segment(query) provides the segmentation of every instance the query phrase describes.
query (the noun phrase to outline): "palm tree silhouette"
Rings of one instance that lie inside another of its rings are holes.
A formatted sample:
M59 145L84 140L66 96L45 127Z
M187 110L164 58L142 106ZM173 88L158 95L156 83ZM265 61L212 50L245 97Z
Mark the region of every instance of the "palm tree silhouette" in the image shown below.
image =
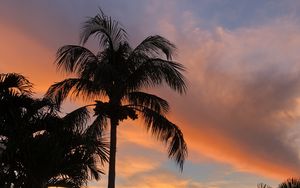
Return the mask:
M30 137L25 141L26 145L21 149L22 162L26 171L26 184L28 181L28 186L32 188L33 182L37 182L36 187L60 186L67 187L81 187L82 185L86 185L88 180L94 179L98 180L103 172L97 165L97 163L103 163L108 161L108 152L106 144L101 138L93 137L90 134L90 129L86 123L89 117L88 112L84 109L78 109L70 113L63 117L59 117L54 113L49 113L47 106L46 110L42 110L34 121L33 127L35 126L33 133L34 137Z
M19 117L23 111L22 106L28 103L32 94L32 85L24 76L14 73L5 74L1 73L0 76L0 146L1 150L0 154L0 162L1 166L0 175L0 185L3 187L10 187L10 182L16 182L21 175L20 172L17 176L14 171L21 168L16 161L15 163L16 156L14 151L17 151L17 145L21 142L20 135L16 133L16 130L20 130L18 125L20 121ZM18 186L17 182L15 186Z
M298 178L291 178L287 179L287 180L283 182L278 185L278 188L300 188L300 179ZM272 188L272 187L266 184L262 183L261 183L256 187L261 188Z
M257 186L257 188L272 188L272 187L268 185L263 183L259 183Z
M43 188L49 186L79 187L87 183L89 179L99 179L102 172L96 164L103 163L108 160L108 152L106 144L102 138L91 136L92 128L87 125L89 114L85 108L80 108L62 117L58 116L58 111L59 107L49 99L35 99L31 97L32 93L32 85L24 76L14 73L0 74L0 145L1 149L0 156L0 187L11 187L12 183L16 187L28 188L31 187L39 187Z
M46 96L52 98L60 103L68 96L95 100L94 109L96 118L93 124L96 136L98 131L104 130L107 126L107 118L110 119L110 150L108 184L108 188L115 188L115 169L117 134L117 127L120 121L129 118L133 120L139 117L143 118L147 129L154 136L167 144L169 158L174 159L182 171L184 161L187 155L187 147L180 129L174 124L168 120L165 116L169 109L169 105L167 101L155 95L143 92L142 89L154 87L165 83L173 90L181 94L185 93L186 89L185 79L181 72L185 68L180 64L171 60L176 47L168 40L158 35L146 37L136 48L132 49L127 40L127 34L123 27L116 21L105 15L100 9L100 13L93 17L88 19L84 24L80 39L81 44L84 45L92 35L99 39L100 51L96 54L83 46L79 45L65 45L58 50L56 63L58 68L66 72L75 76L53 84L48 90Z
M291 179L287 179L284 183L283 181L281 184L279 184L278 188L300 188L300 179L293 178L289 178Z

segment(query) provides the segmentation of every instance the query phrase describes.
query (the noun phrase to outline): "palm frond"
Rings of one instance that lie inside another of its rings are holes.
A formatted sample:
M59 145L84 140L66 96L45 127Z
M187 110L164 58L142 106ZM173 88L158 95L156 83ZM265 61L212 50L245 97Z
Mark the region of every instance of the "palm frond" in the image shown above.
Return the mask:
M147 130L151 132L153 136L167 144L168 148L168 154L169 158L174 159L177 164L179 165L181 171L182 169L183 171L183 166L185 159L187 156L187 147L181 131L176 125L171 122L164 116L148 108L139 109L139 110L146 124L147 128Z
M56 82L56 83L50 86L45 95L46 99L47 98L53 99L56 103L60 105L66 98L69 94L72 89L73 89L79 84L80 80L81 79L75 78L68 78L70 79L66 79L60 82Z
M86 129L86 135L93 137L97 137L102 136L103 132L107 127L107 120L105 115L101 114L98 113L95 119L91 125Z
M103 165L109 161L109 143L106 139L102 137L97 140L97 150L96 154L98 155L100 164Z
M95 158L91 157L87 162L88 166L87 164L89 170L89 174L90 178L88 179L92 179L99 180L100 178L100 174L104 174L103 173L97 166L97 160L96 162Z
M126 32L116 20L114 20L110 17L105 15L101 9L100 8L100 13L99 13L94 17L89 18L86 22L85 21L82 28L82 32L80 36L80 40L82 44L86 43L90 36L94 35L99 38L99 43L102 47L111 49L116 50L119 44L127 38L127 34Z
M30 98L26 100L22 99L22 103L24 104L24 108L26 108L26 114L25 112L22 118L23 119L29 120L32 125L31 130L34 132L41 131L45 129L50 121L54 123L53 124L57 123L58 118L59 119L58 114L57 116L60 107L50 99L46 98L38 99L32 99Z
M89 131L86 131L83 135L84 141L86 148L86 152L92 154L90 157L93 157L95 161L95 164L99 164L104 165L104 163L108 162L109 150L109 142L101 135L102 136L97 135L95 136L91 135Z
M100 97L105 95L105 88L103 88L104 85L100 83L94 84L96 83L87 79L79 78L69 78L59 82L58 82L50 86L48 90L45 95L46 98L49 98L53 100L59 105L66 99L69 94L72 97L81 97L83 100L95 97Z
M57 53L56 62L58 69L62 69L64 71L68 73L77 73L79 76L86 68L86 66L96 66L97 64L97 57L91 51L84 47L76 45L66 45L58 49Z
M149 108L152 110L153 110L158 113L167 113L169 110L169 105L167 101L155 95L142 92L130 92L127 96L129 103L129 105L137 106L141 106Z
M148 37L144 40L133 50L132 55L134 56L138 54L142 54L146 55L151 58L155 58L160 57L161 54L164 54L168 60L171 60L173 55L176 48L177 47L168 40L163 37L159 36L160 35L156 35L154 36L150 36Z
M185 79L181 71L185 70L182 64L170 61L157 58L155 59L151 59L144 61L140 63L129 77L127 81L128 88L134 90L138 89L144 86L149 87L160 85L164 80L168 86L181 94L186 92L187 87L185 83Z
M32 89L33 85L27 78L20 74L14 73L3 73L1 74L0 75L0 95L2 91L3 92L10 92L13 94L19 95L21 94L32 95Z
M52 187L66 187L79 188L83 185L80 183L74 182L71 180L66 178L56 177L58 178L53 178L48 181L47 186Z
M89 121L90 115L89 117L89 112L87 108L87 106L83 106L69 113L65 116L63 118L64 123L65 121L65 126L69 126L68 128L76 132L78 132L80 133L84 131L87 125L86 126L88 119Z

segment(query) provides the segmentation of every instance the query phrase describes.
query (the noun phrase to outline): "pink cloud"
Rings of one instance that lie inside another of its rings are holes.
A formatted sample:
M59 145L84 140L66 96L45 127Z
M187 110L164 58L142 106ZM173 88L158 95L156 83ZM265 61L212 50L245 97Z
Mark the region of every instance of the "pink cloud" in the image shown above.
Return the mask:
M291 20L278 20L271 24L248 28L242 28L230 31L218 26L214 32L210 33L196 26L194 19L186 22L187 28L174 31L171 36L176 35L176 41L178 45L180 54L178 60L187 66L189 85L189 90L187 96L181 97L165 91L161 93L167 98L171 99L174 119L180 121L191 150L197 151L199 155L205 155L220 161L232 164L238 170L251 172L282 179L299 174L300 162L296 146L297 142L289 137L292 127L295 132L295 127L299 121L299 106L300 86L300 57L298 52L300 45L300 27ZM173 32L169 28L162 27L161 33ZM295 134L299 136L299 129ZM173 20L169 20L170 25Z

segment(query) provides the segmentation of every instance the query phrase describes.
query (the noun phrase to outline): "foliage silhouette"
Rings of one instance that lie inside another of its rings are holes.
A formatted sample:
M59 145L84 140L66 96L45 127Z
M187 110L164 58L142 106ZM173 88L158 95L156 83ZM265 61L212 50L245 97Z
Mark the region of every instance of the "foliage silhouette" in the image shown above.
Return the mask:
M51 185L69 187L79 187L87 183L88 179L99 179L102 172L97 165L108 160L108 152L106 143L99 137L94 137L90 136L91 128L87 126L87 122L89 115L85 108L78 109L62 117L58 115L58 106L49 99L36 99L32 98L32 84L23 76L12 72L7 74L0 74L0 160L0 186L3 187L20 187L24 188L35 187L46 187Z
M290 178L283 182L278 185L278 188L300 188L300 179L294 178ZM272 187L266 184L262 183L261 183L256 187L261 188L272 188Z
M278 188L300 188L300 179L290 178L290 179L285 180L287 181L280 183L282 184L279 184Z
M186 89L185 79L181 72L184 71L184 66L171 60L175 50L175 46L168 40L158 35L150 36L145 39L134 49L130 47L127 38L127 34L125 30L118 22L107 16L100 9L100 13L95 16L88 19L83 26L80 41L81 45L66 45L58 49L56 63L58 69L62 70L69 74L74 76L52 85L48 90L46 96L60 103L69 96L74 98L81 97L85 99L95 100L95 112L96 118L93 124L94 128L94 135L107 128L107 118L110 118L110 151L108 183L109 188L115 188L115 167L117 127L120 121L129 118L134 120L139 117L143 118L147 130L151 132L153 136L165 143L168 148L168 156L176 161L182 171L184 161L187 155L187 147L180 129L174 124L168 120L165 116L169 109L169 105L167 101L155 95L143 92L142 89L158 86L164 83L177 92L181 94L185 93ZM95 54L91 51L83 46L92 35L99 40L99 52ZM109 99L106 102L102 99Z

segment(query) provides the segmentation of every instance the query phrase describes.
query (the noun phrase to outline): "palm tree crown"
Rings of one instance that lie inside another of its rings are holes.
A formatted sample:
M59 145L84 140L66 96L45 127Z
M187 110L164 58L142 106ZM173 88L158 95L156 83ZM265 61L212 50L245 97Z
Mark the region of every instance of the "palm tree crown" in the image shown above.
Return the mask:
M116 134L116 128L120 121L128 118L135 119L141 116L145 122L146 128L157 138L167 144L169 157L173 159L178 163L182 171L184 161L187 155L187 147L180 129L166 118L166 114L169 109L169 105L167 101L155 95L143 92L142 89L153 87L166 83L172 89L181 94L185 93L186 89L185 80L181 72L184 71L184 67L178 63L171 60L175 50L175 46L169 40L157 35L148 37L144 40L135 48L131 48L127 40L127 33L118 22L107 16L100 9L100 13L94 17L90 18L84 23L81 35L81 44L84 45L91 36L97 37L99 41L100 50L96 55L83 46L79 45L67 45L60 48L57 53L57 67L75 76L56 83L50 87L46 96L55 99L59 104L69 95L72 97L82 97L85 99L94 99L96 103L94 109L96 117L94 124L96 132L105 129L107 125L107 117L111 122L110 132L111 132L110 164L115 160ZM115 169L110 166L109 175ZM108 101L104 102L104 97L108 98Z

